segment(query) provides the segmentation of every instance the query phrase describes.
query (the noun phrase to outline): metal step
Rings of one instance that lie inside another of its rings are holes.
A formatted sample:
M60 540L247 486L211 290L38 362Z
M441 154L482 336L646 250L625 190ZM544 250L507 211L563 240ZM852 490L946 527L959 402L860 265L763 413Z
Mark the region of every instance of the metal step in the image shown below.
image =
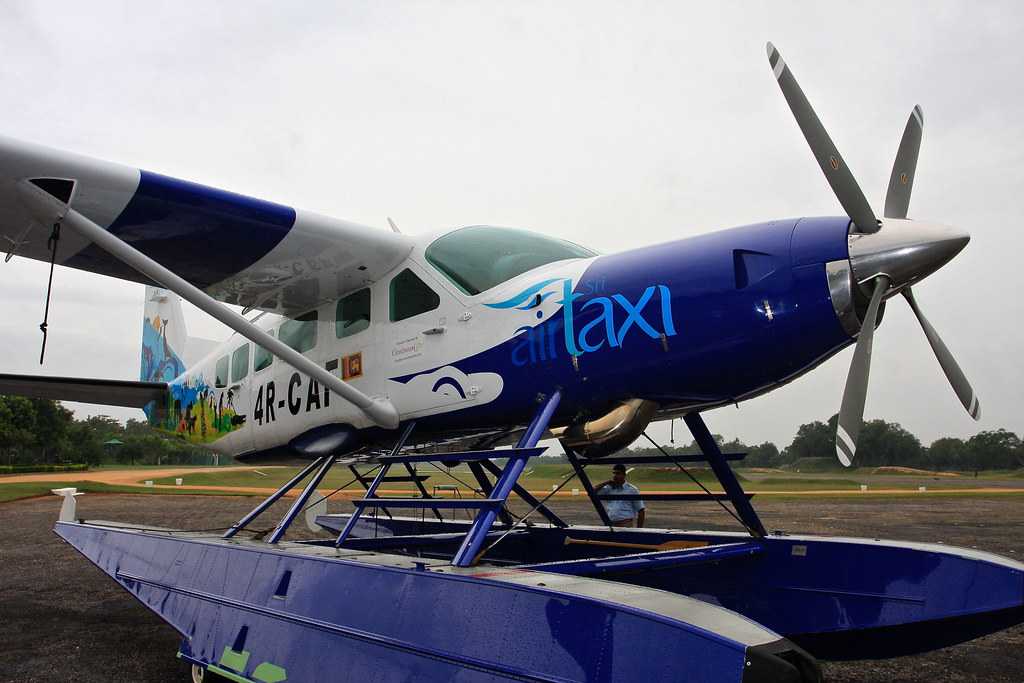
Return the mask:
M488 460L515 457L536 457L545 451L547 447L534 447L532 448L515 448L496 450L484 450L427 454L423 453L381 457L374 461L378 464L412 463L421 462L464 462Z
M415 482L417 481L422 482L430 479L430 475L418 475L414 477L409 475L396 475L392 476L386 476L381 479L382 483ZM359 478L361 482L371 483L375 477L371 476L366 476L364 475Z
M472 498L460 499L438 498L363 498L353 500L352 503L359 507L420 508L467 509L485 509L499 506L504 503L504 499L488 498Z

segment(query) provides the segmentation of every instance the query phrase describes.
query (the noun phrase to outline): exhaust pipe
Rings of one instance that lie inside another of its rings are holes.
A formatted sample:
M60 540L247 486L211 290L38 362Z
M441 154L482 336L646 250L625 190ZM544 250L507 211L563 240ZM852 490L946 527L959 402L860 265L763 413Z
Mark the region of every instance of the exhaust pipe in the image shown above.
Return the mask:
M583 423L552 429L551 434L562 442L564 447L569 448L586 458L600 458L616 452L626 447L639 436L654 417L659 404L652 401L634 398L622 402L603 416Z

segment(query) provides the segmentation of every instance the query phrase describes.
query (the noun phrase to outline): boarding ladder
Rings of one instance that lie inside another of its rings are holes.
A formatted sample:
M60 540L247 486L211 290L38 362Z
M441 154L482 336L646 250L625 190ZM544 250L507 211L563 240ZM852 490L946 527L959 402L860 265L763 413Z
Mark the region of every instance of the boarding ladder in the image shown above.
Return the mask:
M529 459L543 453L546 449L536 445L546 431L561 399L561 391L557 390L548 396L542 398L536 414L514 448L499 450L490 449L436 454L402 454L401 450L413 428L413 423L407 424L390 455L378 459L379 468L364 497L353 501L356 508L337 538L336 547L343 545L357 525L366 508L389 509L412 508L434 510L437 515L441 509L463 509L476 510L477 514L452 561L453 565L462 567L474 565L483 550L483 545L497 518L502 515L507 525L511 520L506 517L505 504L513 492L558 526L568 525L517 483ZM445 498L429 497L423 489L419 498L382 497L377 494L380 484L387 480L391 466L400 465L411 467L412 463L439 462L449 463L464 462L469 464L486 498ZM498 458L505 458L504 468L492 462ZM484 470L495 476L497 481L491 483Z

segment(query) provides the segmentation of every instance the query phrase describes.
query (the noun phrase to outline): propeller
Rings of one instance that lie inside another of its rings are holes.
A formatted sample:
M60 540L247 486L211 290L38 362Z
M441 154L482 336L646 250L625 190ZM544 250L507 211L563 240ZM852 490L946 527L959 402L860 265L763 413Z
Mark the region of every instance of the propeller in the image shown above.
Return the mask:
M773 44L769 42L767 46L769 61L782 92L822 171L844 209L859 233L876 233L879 228L877 219L860 187L782 57Z
M974 420L980 420L981 413L980 402L965 375L949 350L937 332L931 325L920 309L909 287L902 292L919 322L933 351L954 391L964 407Z
M778 50L769 42L767 48L769 63L781 90L814 156L837 198L850 219L850 260L855 281L869 299L848 373L837 424L836 455L844 466L851 466L856 452L858 436L861 430L869 376L873 338L881 305L887 296L902 293L920 324L931 347L955 393L973 419L980 419L980 404L969 382L946 345L924 315L910 287L946 263L967 244L970 236L950 228L906 220L917 164L923 130L923 111L916 105L908 119L894 163L884 204L884 222L877 219L864 194Z
M862 425L870 367L873 339L879 309L883 296L889 288L890 280L886 275L882 275L875 279L875 286L862 325L849 370L837 424L836 453L843 466L850 467L856 451L857 441Z

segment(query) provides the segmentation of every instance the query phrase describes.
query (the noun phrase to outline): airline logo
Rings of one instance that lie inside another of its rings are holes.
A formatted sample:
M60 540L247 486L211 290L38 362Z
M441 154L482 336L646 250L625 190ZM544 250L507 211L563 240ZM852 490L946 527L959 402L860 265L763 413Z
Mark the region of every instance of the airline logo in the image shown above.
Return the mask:
M574 357L606 348L622 349L628 338L640 334L655 340L662 340L677 334L671 308L671 292L668 286L661 284L649 285L634 301L620 293L607 294L604 290L604 282L590 283L580 292L575 293L572 278L552 278L533 285L502 301L485 304L488 308L527 311L536 309L536 318L544 318L540 307L550 296L562 296L555 302L562 307L562 333L558 339L558 327L554 325L523 326L516 330L517 340L512 349L512 362L520 366L554 358L562 352ZM580 318L588 320L578 328Z

